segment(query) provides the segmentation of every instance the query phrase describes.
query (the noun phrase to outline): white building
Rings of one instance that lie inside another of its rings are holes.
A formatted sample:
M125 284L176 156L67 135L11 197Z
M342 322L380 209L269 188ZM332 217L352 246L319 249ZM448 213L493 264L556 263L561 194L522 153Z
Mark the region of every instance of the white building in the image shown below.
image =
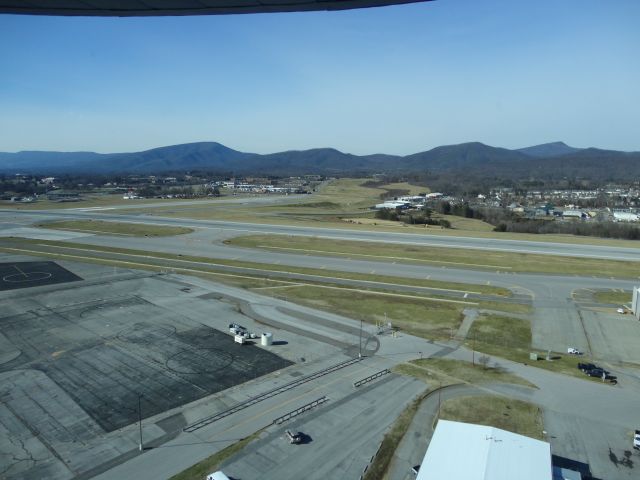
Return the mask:
M564 210L561 215L565 218L575 218L579 219L582 218L586 218L586 213L581 210L567 209L569 210Z
M492 427L443 420L439 420L432 438L417 475L417 480L432 480L436 479L459 480L552 480L552 469L550 444L545 442Z
M405 209L410 207L410 203L406 202L398 201L386 201L386 202L379 204L375 205L375 209L400 209Z
M613 212L613 216L615 221L622 222L635 222L639 220L638 214L627 212Z

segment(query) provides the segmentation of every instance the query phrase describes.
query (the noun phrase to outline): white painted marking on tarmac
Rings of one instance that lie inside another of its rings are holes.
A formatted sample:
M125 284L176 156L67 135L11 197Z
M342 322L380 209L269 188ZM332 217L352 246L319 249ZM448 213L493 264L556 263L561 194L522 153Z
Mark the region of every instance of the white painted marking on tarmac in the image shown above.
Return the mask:
M83 212L81 211L98 211L113 210L116 208L112 207L80 207L76 208L72 208L68 210Z

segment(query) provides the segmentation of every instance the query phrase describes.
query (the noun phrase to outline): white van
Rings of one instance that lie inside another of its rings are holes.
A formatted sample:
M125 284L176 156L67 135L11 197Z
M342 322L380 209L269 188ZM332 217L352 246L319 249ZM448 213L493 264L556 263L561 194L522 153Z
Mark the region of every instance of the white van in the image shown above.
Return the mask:
M216 471L207 475L206 480L231 480L221 471Z

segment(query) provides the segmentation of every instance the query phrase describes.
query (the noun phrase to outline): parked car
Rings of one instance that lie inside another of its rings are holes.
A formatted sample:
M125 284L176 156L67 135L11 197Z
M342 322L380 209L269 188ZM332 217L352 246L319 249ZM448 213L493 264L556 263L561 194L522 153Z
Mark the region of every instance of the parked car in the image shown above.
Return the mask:
M635 430L635 432L633 442L633 448L639 450L640 450L640 430Z
M625 314L626 312L627 311L623 308L617 308L617 313L621 314Z
M300 432L292 432L289 430L285 430L285 434L290 444L299 444L303 442L304 438L304 434Z
M588 376L595 377L603 378L603 376L605 380L616 380L617 382L617 377L614 376L609 374L609 372L601 368L595 368L585 372Z
M582 352L577 349L573 347L568 347L567 352L568 354L577 355L582 355Z
M578 363L578 369L585 373L593 369L600 368L595 365L596 364L590 363Z

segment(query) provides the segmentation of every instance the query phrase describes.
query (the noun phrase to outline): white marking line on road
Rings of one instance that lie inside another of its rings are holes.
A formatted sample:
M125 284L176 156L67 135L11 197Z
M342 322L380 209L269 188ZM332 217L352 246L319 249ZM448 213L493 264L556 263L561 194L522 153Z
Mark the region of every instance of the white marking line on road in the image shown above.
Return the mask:
M203 262L199 262L181 259L167 259L160 257L156 257L149 255L141 255L129 253L112 252L82 248L42 244L36 244L39 246L96 253L121 255L158 260L163 260L215 267L230 267L247 270L259 270L259 268L237 266ZM481 295L481 292L430 287L411 285L398 284L368 280L362 280L345 278L347 280L360 281L375 285L382 285L396 287L403 287L407 286L425 290L436 290L461 293L461 294L468 293ZM107 258L91 257L86 257L77 255L76 258L84 258L119 262L123 263L144 265L162 268L162 266L150 264L139 263ZM244 276L227 274L190 269L185 267L176 267L177 269L193 271L201 273L218 274L222 275L235 276L242 278L256 278ZM334 280L337 278L312 274L304 274L304 275L321 279L330 280ZM34 250L18 249L10 247L0 247L9 250L21 251L34 253L40 251ZM275 270L264 270L265 272L290 274L295 272L291 272ZM59 253L53 253L55 255L74 257L74 255L67 255ZM478 303L466 302L462 302L476 305ZM283 282L283 280L275 280L273 281ZM452 303L457 301L449 300ZM50 253L52 252L41 252L44 253ZM320 268L326 268L325 266Z
M112 235L129 236L136 236L132 234L122 233L110 232L106 231L92 230L77 229L61 227L50 228L44 227L37 227L45 230L49 230L55 232L56 230L76 232L86 233L90 233L95 234L100 233Z
M86 211L96 211L113 210L116 208L114 207L79 207L75 208L71 208L66 210L73 211L81 211L79 212Z
M265 287L255 287L251 289L253 290L265 290L272 289L289 288L308 285L309 284L292 283L294 284L286 285L273 286Z
M356 253L348 253L320 250L288 247L279 247L263 245L257 245L258 248L302 252L321 253L331 255L353 255L361 257L382 258L389 259L437 263L442 263L456 265L460 265L491 268L512 269L513 267L480 264L470 263L423 259L407 257L389 256L368 254Z
M463 304L468 305L479 305L479 303L466 301L445 299L413 295L374 291L362 289L358 289L346 287L327 286L325 285L309 284L299 283L301 284L285 286L288 288L291 287L301 287L305 286L328 289L340 290L375 295L387 296L405 298L415 299L438 302Z

